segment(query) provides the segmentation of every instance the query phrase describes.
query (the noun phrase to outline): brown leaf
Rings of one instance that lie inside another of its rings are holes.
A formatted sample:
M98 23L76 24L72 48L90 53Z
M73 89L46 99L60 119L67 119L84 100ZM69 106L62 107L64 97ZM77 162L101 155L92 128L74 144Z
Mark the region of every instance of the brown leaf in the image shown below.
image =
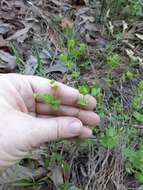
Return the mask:
M30 55L27 60L25 65L25 69L24 74L29 75L34 75L37 68L37 62L36 58L32 55Z
M35 169L30 169L30 168L18 165L13 165L12 167L8 169L4 172L1 174L0 179L0 185L11 183L18 180L25 178L29 178L35 180L37 180L41 178L46 176L47 174L46 170L43 168L38 168L37 170Z
M2 35L7 33L10 29L10 25L8 24L0 24L0 36L2 33Z
M17 65L16 62L16 58L8 53L1 50L0 51L0 71L2 72L6 72L11 71L15 69Z
M28 33L31 27L29 24L28 26L27 26L23 29L19 30L14 34L8 38L7 39L8 41L12 40L16 40L21 43L23 43L26 39L27 37L28 39Z
M54 166L52 167L51 168L51 176L50 177L54 183L56 187L57 187L63 184L64 182L61 168L58 166Z
M2 35L0 35L0 48L3 47L9 47L9 42L7 42L7 41L3 39Z
M72 28L73 26L73 22L70 18L66 17L61 21L61 26L63 29L67 27Z
M63 74L67 72L67 70L64 66L60 61L55 61L55 65L51 65L48 69L47 67L46 75L47 73L56 72L61 72Z

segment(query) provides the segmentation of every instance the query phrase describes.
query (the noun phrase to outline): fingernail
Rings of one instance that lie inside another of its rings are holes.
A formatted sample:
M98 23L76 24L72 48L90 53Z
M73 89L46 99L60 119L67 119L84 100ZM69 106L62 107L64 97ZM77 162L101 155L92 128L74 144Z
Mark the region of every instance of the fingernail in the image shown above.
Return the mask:
M79 134L81 130L81 123L79 122L74 122L70 124L68 128L70 132L71 133L75 134Z

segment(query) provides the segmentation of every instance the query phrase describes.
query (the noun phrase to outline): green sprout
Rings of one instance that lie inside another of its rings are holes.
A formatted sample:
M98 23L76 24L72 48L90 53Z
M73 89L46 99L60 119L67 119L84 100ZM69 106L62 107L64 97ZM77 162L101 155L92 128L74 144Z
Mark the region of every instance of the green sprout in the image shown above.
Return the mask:
M130 71L129 70L126 74L126 76L128 79L132 79L134 77L134 73Z
M123 151L124 156L126 159L127 164L126 164L128 172L129 171L130 171L135 174L135 178L140 182L143 183L143 145L141 144L137 150L130 149L128 148L124 149L124 153Z
M106 129L105 134L102 134L101 136L100 143L105 147L111 149L116 147L119 141L119 134L117 129L112 127L110 127Z
M138 88L142 90L143 90L143 80L141 80L138 84Z
M79 92L84 95L89 94L90 90L89 86L85 85L81 85L83 86L79 86Z
M81 98L81 100L80 98L78 104L82 106L86 106L88 103L88 102L85 98Z
M114 54L107 57L107 64L111 66L112 68L116 68L121 62L121 56L119 54L115 53Z
M40 97L46 105L47 104L48 104L52 106L52 108L56 110L59 109L60 105L60 101L53 96L51 95L45 94L35 93L34 92L33 97L36 98Z

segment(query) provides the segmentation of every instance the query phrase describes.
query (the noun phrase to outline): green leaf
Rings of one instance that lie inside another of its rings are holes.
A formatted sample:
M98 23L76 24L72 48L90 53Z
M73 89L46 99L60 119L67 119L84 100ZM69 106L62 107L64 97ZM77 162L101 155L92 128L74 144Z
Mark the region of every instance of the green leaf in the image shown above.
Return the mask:
M9 184L12 186L19 187L32 187L33 185L33 181L29 179L22 179L18 180Z
M134 73L130 71L129 70L126 74L126 75L128 79L132 79L134 75Z
M69 70L73 70L74 64L73 62L69 61L68 61L63 65Z
M82 85L84 86L79 86L79 92L84 95L89 94L90 90L88 86L86 85Z
M139 122L143 123L143 115L136 111L133 113L133 117Z
M73 71L72 73L72 77L76 79L77 78L80 76L80 71Z
M80 43L80 45L79 50L81 54L84 54L86 50L86 45L84 43Z
M51 104L52 107L57 110L58 109L60 108L60 101L55 99L53 99L50 104Z
M115 53L112 55L107 57L107 64L111 66L113 68L117 67L121 62L121 56L119 54Z
M50 104L51 105L53 109L59 109L60 105L60 101L53 96L51 95L45 94L35 93L33 94L34 98L40 97L43 101L45 104Z
M94 86L91 90L91 95L95 97L99 96L98 95L102 96L101 89L99 88L94 88Z
M138 84L139 89L143 90L143 80L141 80Z
M119 139L119 137L118 130L112 127L111 127L107 129L106 128L105 134L102 134L100 141L100 142L103 146L108 148L111 149L116 147L118 143Z
M75 47L76 43L74 39L70 39L68 42L68 48L71 49Z
M78 103L78 104L82 106L86 106L88 103L88 101L86 99L82 98L81 98Z
M60 54L60 55L59 59L63 62L67 62L68 60L68 54L67 53L64 53Z
M135 174L135 178L141 183L143 183L143 173L139 172Z

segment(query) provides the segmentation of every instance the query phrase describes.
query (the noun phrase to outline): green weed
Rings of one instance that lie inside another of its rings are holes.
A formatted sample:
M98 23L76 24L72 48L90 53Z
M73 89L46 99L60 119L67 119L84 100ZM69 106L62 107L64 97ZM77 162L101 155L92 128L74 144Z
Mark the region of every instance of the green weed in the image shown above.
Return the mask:
M121 56L119 54L115 53L107 57L107 64L110 65L111 68L113 69L120 65L121 61Z
M81 98L78 103L78 104L82 106L86 106L88 103L88 102L85 98Z
M143 90L143 80L141 80L138 84L138 88L141 90Z
M45 94L35 93L33 94L34 98L41 98L45 104L51 105L52 108L56 110L60 108L60 101L53 96L51 95Z
M132 79L134 77L134 73L130 71L127 71L126 74L127 79Z
M117 129L112 127L110 127L106 129L105 132L106 133L101 134L100 142L101 144L102 145L107 148L111 149L116 147L119 141L119 133Z
M128 172L133 173L134 173L136 178L138 181L143 183L143 145L141 144L137 150L130 149L128 148L123 151L125 152L123 152L126 159L127 165L126 163L126 168Z
M14 46L15 45L11 45L12 50L15 57L16 57L16 61L18 68L21 74L22 73L23 73L24 62L22 57L18 51Z
M64 47L62 52L58 57L58 58L64 65L67 69L69 73L72 77L74 79L79 79L80 77L81 69L86 66L87 66L87 61L85 58L83 63L82 59L84 58L86 51L87 48L85 44L80 42L76 39L74 35L69 35L71 36L67 38L64 45L63 45ZM74 33L73 29L72 32L73 33ZM80 61L80 65L79 63Z
M142 16L142 1L140 0L117 0L90 0L89 3L90 9L91 7L91 13L92 11L94 18L95 16L96 21L105 21L108 16L112 17L121 15L123 16L134 17L138 17Z

